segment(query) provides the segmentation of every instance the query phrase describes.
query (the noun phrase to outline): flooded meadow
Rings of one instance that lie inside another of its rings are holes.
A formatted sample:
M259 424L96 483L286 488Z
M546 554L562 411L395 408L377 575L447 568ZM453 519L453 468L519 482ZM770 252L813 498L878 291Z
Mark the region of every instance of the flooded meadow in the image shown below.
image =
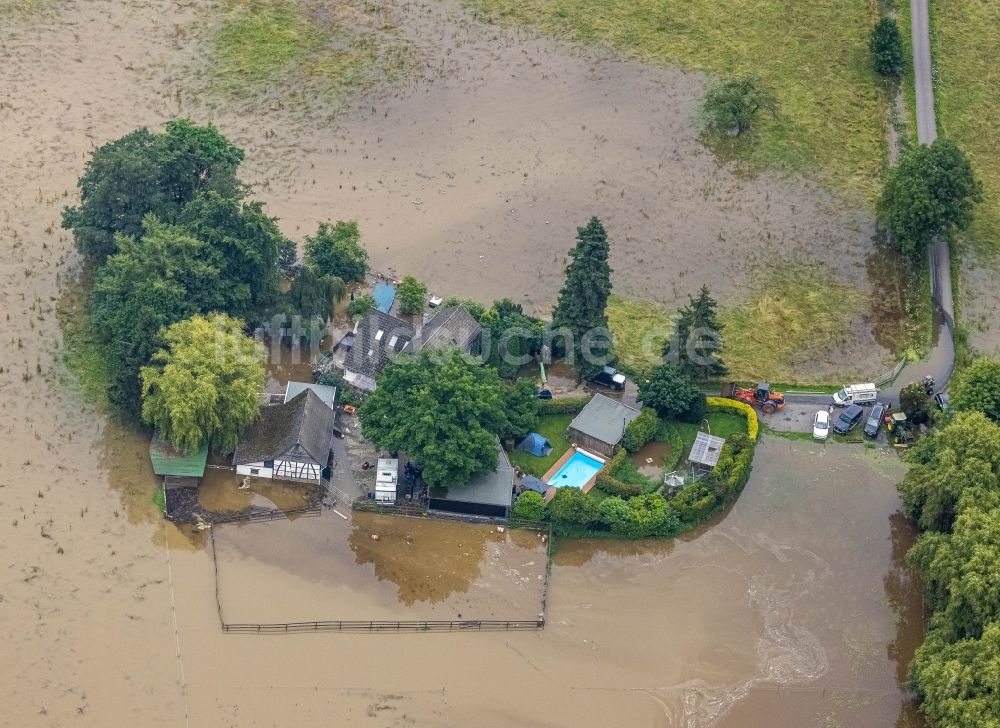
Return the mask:
M178 113L213 121L248 153L243 173L285 232L299 240L324 218L357 218L376 268L423 277L435 293L512 298L539 312L553 302L575 227L597 212L614 238L615 287L671 306L706 281L726 304L740 300L751 272L779 255L828 265L853 287L870 289L863 263L871 245L872 215L805 181L767 172L749 179L697 144L693 115L707 79L698 74L625 62L477 24L452 4L398 3L421 55L421 72L403 84L378 88L338 115L291 111L280 104L244 105L240 113L188 93L184 72L208 62L201 38L217 5L156 0L38 2L39 13L2 19L0 229L0 423L6 456L0 464L0 640L7 663L0 674L4 726L414 725L423 726L919 726L902 685L906 664L921 633L919 592L901 558L912 535L900 515L894 484L904 471L893 453L764 439L749 484L737 504L716 522L678 542L559 542L554 552L545 631L526 633L254 636L222 634L215 595L216 577L207 533L165 524L155 508L147 438L85 402L67 366L55 308L80 267L70 236L58 223L90 150L142 124L157 128ZM541 551L535 536L358 515L349 521L327 511L322 517L218 529L221 592L228 618L254 620L364 615L535 614ZM230 478L210 479L203 498L223 507L259 497L282 508L295 503L295 494L279 487L241 495ZM860 368L886 358L869 333L858 334L852 356ZM292 360L268 387L304 371Z

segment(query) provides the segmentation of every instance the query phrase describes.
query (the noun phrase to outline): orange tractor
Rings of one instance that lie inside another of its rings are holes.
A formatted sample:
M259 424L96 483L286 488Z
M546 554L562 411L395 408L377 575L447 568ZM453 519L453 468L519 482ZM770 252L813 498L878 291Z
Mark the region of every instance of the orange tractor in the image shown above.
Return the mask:
M728 387L728 391L723 395L737 400L752 406L759 406L763 414L771 414L784 407L784 393L771 392L769 384L765 382L759 383L756 388L748 388L740 387L733 381Z

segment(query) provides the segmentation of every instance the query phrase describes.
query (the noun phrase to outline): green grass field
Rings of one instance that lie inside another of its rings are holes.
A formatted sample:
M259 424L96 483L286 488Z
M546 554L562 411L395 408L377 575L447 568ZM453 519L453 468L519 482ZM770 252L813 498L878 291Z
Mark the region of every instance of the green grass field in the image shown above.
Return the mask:
M981 0L951 0L940 2L931 2L932 52L935 74L935 93L939 134L957 142L970 157L977 175L984 184L984 202L978 206L968 237L975 246L989 252L1000 251L1000 119L996 118L1000 105L1000 48L1000 3Z
M78 278L67 283L57 304L56 311L63 339L63 360L84 400L103 411L108 409L107 392L111 382L111 376L102 347L88 314L87 299L93 280L93 272L88 268L83 271Z
M487 21L528 26L555 37L612 48L642 60L701 70L722 77L758 76L777 94L782 110L778 120L762 122L743 156L756 163L781 163L794 170L818 174L832 188L857 194L867 201L875 200L885 159L886 144L883 131L884 99L878 90L867 47L870 31L877 18L876 3L829 0L790 4L779 0L465 0L466 4Z
M674 330L674 324L671 314L649 302L612 296L608 302L606 311L610 329L615 337L614 353L618 358L618 366L626 371L634 373L646 373L658 364L664 344Z
M794 364L826 352L831 342L843 342L849 334L850 323L861 311L865 304L865 297L851 286L837 282L837 278L822 266L787 266L770 271L767 279L757 282L747 302L741 306L723 310L720 317L723 328L723 349L721 354L732 378L742 381L765 379L793 383L797 381Z
M525 472L539 477L543 476L566 451L571 446L565 433L574 415L545 415L540 417L535 431L544 436L548 439L552 447L550 455L543 457L536 457L526 452L516 449L510 453L510 460L512 464L520 468Z
M393 80L405 74L409 66L409 48L385 9L371 3L345 2L328 7L317 0L225 0L222 20L213 36L213 77L218 88L231 96L241 97L261 91L278 89L286 97L304 97L314 94L334 97L368 88L380 79Z

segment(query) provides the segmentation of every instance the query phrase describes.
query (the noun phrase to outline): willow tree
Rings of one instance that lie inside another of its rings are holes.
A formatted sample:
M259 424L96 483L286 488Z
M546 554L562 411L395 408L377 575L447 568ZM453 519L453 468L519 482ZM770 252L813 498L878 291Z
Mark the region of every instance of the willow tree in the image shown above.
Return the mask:
M165 439L178 449L189 452L196 450L207 442L226 452L234 450L241 430L257 417L261 404L260 394L265 384L265 352L255 341L242 333L242 321L214 312L206 316L197 315L168 327L163 334L167 346L154 354L151 365L141 369L143 407L142 419L156 428Z

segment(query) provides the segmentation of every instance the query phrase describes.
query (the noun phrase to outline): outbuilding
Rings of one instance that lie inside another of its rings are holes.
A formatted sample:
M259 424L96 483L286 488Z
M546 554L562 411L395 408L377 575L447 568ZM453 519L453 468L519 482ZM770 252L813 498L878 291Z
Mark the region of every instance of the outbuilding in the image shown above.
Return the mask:
M466 514L506 518L511 504L514 479L514 471L498 439L497 441L498 463L494 470L475 477L468 483L460 486L431 488L429 494L429 505L430 509Z
M689 462L697 469L704 471L711 471L717 464L725 443L725 439L702 432L698 432L688 458Z
M609 457L613 455L621 443L627 425L639 416L640 409L601 394L596 394L571 422L567 431L568 439L578 447Z
M285 403L263 407L258 418L246 428L242 434L233 457L233 463L238 473L256 477L308 483L318 483L330 459L334 425L334 411L312 389L305 389Z
M157 432L151 441L149 452L154 474L163 478L164 488L168 490L183 488L197 488L205 472L208 452L208 443L203 444L197 451L189 453L176 449Z

